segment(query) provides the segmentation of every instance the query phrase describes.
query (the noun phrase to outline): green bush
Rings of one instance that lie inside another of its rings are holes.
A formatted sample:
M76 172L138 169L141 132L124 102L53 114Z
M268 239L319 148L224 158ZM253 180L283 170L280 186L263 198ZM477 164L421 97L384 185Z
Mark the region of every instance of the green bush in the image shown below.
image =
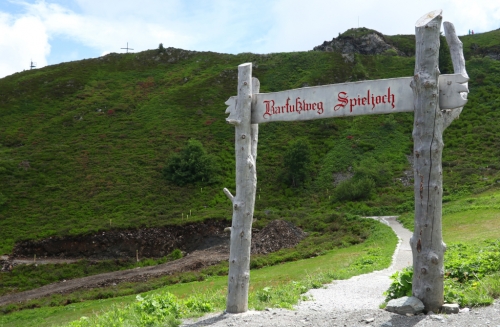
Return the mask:
M375 182L371 178L367 177L361 177L357 178L353 178L342 182L335 188L334 192L334 196L336 200L341 201L355 201L367 199L370 197L371 193L375 186Z
M174 154L170 159L163 171L164 176L169 180L180 186L200 182L207 184L215 182L216 168L215 159L207 154L201 142L190 138L185 147L181 150L179 154Z
M386 163L382 163L371 157L361 160L354 170L355 172L354 179L359 178L365 178L373 180L377 186L385 186L389 184L392 180L393 174L392 176L391 167Z
M304 183L310 174L311 170L311 147L309 142L305 139L298 139L289 143L284 156L283 160L285 172L286 179L288 184L294 187L296 187Z
M392 48L390 48L386 50L381 54L388 56L398 56L398 52L394 49Z
M167 256L167 260L170 261L181 259L183 256L182 251L179 249L175 249Z
M461 243L457 243L449 245L444 257L445 267L444 292L444 300L449 303L457 303L461 306L466 306L489 305L500 293L500 285L498 278L500 267L500 240L495 241L486 241L480 244L474 245L468 245ZM413 267L408 267L400 271L398 271L391 276L392 283L389 288L384 294L386 297L385 301L405 296L411 296L412 292L412 287Z
M405 268L401 271L396 271L390 278L392 282L388 290L383 294L387 296L385 300L387 302L391 300L391 299L395 299L406 296L412 296L412 286L413 268L414 267L410 266Z

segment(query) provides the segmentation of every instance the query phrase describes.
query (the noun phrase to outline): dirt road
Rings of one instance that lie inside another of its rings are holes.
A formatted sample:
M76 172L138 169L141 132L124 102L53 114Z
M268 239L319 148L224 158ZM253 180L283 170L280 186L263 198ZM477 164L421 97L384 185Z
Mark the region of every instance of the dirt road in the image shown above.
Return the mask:
M120 283L125 281L130 282L145 281L151 278L172 274L177 272L181 272L197 270L207 266L216 264L224 260L228 260L229 255L228 253L212 251L196 251L183 258L160 265L113 272L69 280L51 284L32 290L7 295L0 297L0 306L6 305L11 303L22 302L46 296L57 293L67 293L84 288L91 288L107 286Z

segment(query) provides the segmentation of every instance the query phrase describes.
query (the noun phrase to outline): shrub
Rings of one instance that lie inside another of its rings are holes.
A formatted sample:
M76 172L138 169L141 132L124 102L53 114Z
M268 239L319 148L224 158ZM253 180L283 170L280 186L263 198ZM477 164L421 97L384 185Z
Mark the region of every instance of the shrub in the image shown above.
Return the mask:
M305 182L310 173L311 167L310 165L311 161L311 147L308 141L304 139L298 139L289 143L284 156L283 160L286 178L286 179L290 186L296 187Z
M375 186L375 182L371 178L367 177L360 177L358 178L353 178L342 182L335 188L334 192L334 196L336 200L341 201L352 201L363 200L369 198L371 194L372 190Z
M385 300L387 302L391 300L391 299L395 299L406 296L412 296L412 286L413 268L414 267L410 266L405 268L401 271L396 271L390 278L392 282L388 290L383 294L387 296Z
M161 53L165 52L165 49L162 43L160 43L158 48L158 52Z
M388 56L398 56L398 52L393 48L390 48L386 50L381 54Z
M172 156L163 171L164 176L169 180L180 186L193 183L200 182L207 184L213 183L215 180L216 169L215 160L207 154L203 146L199 140L190 139L180 153Z
M167 256L167 260L170 261L181 259L183 256L183 255L180 249L175 249Z

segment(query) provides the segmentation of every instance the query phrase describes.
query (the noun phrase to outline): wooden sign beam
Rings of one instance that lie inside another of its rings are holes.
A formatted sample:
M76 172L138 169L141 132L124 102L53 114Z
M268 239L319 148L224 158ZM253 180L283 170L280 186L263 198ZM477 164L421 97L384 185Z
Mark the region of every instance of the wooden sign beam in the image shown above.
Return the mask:
M252 113L251 120L253 124L265 123L279 121L293 121L376 114L385 114L399 112L414 112L413 102L407 100L413 98L413 92L410 85L414 77L401 78L374 80L295 89L278 92L254 94L252 100ZM466 92L468 87L464 85L469 78L459 74L448 74L438 76L440 93L439 106L443 109L452 109L464 106L467 100L459 96L459 92ZM235 105L236 97L232 97L225 103L231 106Z

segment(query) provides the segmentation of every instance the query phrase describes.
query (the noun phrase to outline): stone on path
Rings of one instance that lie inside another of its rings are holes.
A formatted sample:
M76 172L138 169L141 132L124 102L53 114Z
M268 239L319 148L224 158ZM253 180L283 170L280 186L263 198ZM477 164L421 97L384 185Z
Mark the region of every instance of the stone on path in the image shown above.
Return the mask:
M401 298L390 300L387 305L385 309L386 311L393 312L398 314L405 315L409 313L414 315L419 313L424 310L424 306L422 302L418 298L414 297L405 297L407 296Z
M446 314L455 314L459 313L459 305L457 304L444 304L441 309L442 312Z

